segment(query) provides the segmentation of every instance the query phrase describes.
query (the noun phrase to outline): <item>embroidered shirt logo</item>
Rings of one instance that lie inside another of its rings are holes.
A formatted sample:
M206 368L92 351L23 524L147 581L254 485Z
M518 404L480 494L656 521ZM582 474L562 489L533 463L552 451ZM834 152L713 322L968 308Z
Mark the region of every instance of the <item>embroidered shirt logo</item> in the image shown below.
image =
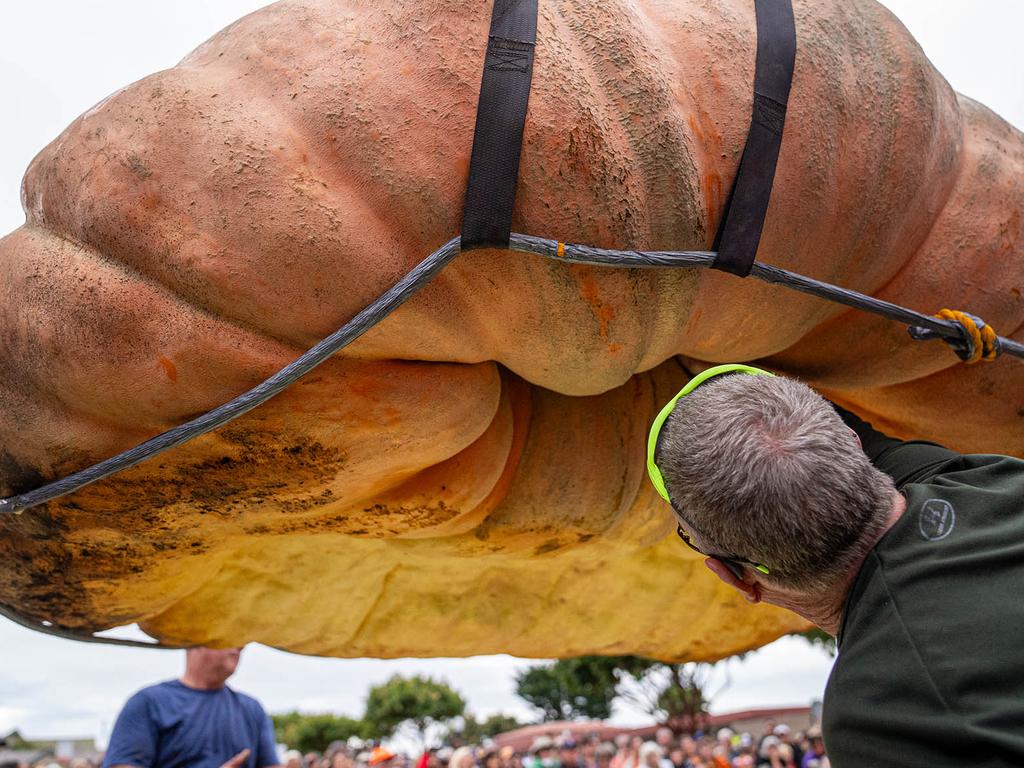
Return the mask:
M955 512L953 506L947 501L940 499L930 499L924 503L919 513L919 529L922 536L925 540L936 541L946 538L953 530L955 523Z

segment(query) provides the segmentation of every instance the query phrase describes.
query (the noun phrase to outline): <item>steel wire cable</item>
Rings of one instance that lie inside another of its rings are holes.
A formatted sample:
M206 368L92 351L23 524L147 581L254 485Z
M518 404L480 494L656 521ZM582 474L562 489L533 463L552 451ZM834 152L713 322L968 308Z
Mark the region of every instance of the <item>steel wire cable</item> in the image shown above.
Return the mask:
M335 332L325 338L272 376L229 401L191 420L155 436L134 447L70 475L27 492L0 500L0 512L19 512L68 494L110 475L123 470L230 422L275 396L371 328L396 309L441 271L460 251L457 237L446 243L421 262L394 285Z
M941 338L955 343L964 339L964 329L959 323L941 319L854 291L820 281L771 265L755 262L749 276L761 281L782 286L887 318L907 325L909 329L923 329L935 335L914 335L918 339ZM712 251L627 251L564 243L526 235L513 234L510 248L541 255L561 261L600 266L627 267L710 267L717 253ZM998 343L1001 352L1024 358L1024 344L999 336Z
M68 494L226 424L272 398L363 334L400 306L441 271L459 252L459 238L455 237L428 256L394 285L340 328L273 375L230 401L121 453L38 488L0 500L0 513L20 512ZM712 251L644 251L605 249L513 233L509 249L540 255L560 262L622 268L708 268L717 254ZM755 263L750 276L765 282L779 285L901 322L912 329L924 329L938 337L955 342L964 339L964 329L960 324L920 313L889 302L816 280L770 265ZM1024 344L998 337L1000 351L1024 358Z

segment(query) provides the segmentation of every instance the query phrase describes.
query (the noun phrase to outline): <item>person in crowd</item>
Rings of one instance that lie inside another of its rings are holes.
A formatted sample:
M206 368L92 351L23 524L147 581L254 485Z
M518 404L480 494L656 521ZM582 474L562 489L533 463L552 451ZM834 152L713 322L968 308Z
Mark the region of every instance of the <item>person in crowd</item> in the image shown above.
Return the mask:
M662 768L661 763L663 755L661 746L655 742L649 741L641 744L639 751L639 764L638 768Z
M691 735L687 734L681 737L680 742L680 747L684 756L684 764L685 768L692 768L694 761L698 759L698 750L696 741Z
M226 682L237 669L241 648L221 649L196 647L186 650L184 673L181 678L157 684L140 690L127 701L115 723L102 768L262 768L279 765L272 723L257 700L227 687Z
M578 762L579 768L597 768L597 748L600 742L600 738L593 733L583 737L580 743Z
M354 768L354 764L352 758L349 753L347 744L343 741L336 741L329 744L324 754L323 760L324 768Z
M774 727L773 734L779 739L781 744L788 748L792 754L792 760L796 765L799 768L803 757L803 752L798 743L791 738L792 732L789 726L783 722Z
M579 768L578 761L578 753L577 742L570 736L564 736L559 739L557 743L558 747L558 757L561 768Z
M758 738L756 747L759 755L763 749L764 741L769 737L774 736L774 730L777 724L774 720L769 719L765 721L762 727L762 732Z
M827 768L827 760L825 746L822 737L820 726L814 725L806 731L807 747L800 764L798 768Z
M643 737L637 735L630 737L626 759L624 764L624 768L641 768L642 764L640 753L641 748L644 743Z
M448 764L448 768L474 768L475 764L474 751L472 747L466 746L462 746L454 751ZM553 744L550 746L553 748Z
M535 739L530 748L530 758L528 763L524 762L525 768L558 768L558 758L554 740L549 736L544 735ZM448 768L455 768L450 763Z
M710 768L716 768L714 752L714 743L710 739L702 738L697 742L697 753L703 767Z
M729 751L720 744L716 742L708 741L711 750L712 760L712 765L716 768L732 768L732 759Z
M1024 625L1024 602L1018 599L1024 564L1024 460L1000 455L963 455L929 442L893 440L852 414L841 411L799 381L752 370L730 374L722 367L706 372L671 404L652 432L651 478L673 507L681 539L704 556L711 571L751 602L765 601L797 613L836 637L840 651L825 693L823 729L831 760L841 766L906 766L910 754L914 764L934 768L990 764L1024 765L1024 682L1024 654L1019 654L1019 627Z
M622 733L615 736L614 741L615 753L611 761L610 768L626 768L625 764L629 753L630 737L626 734Z
M772 734L762 739L759 755L760 759L757 764L757 768L795 768L792 759L792 755L787 746L782 743L776 735Z
M676 742L674 734L668 727L663 727L658 729L655 742L659 749L659 764L660 768L674 768L669 756L669 751Z
M609 742L602 742L596 747L595 754L598 768L611 768L613 760L617 754L617 749L613 743Z
M716 735L718 748L727 760L732 761L736 755L736 751L733 742L735 734L730 728L725 727L718 730Z
M288 750L284 755L284 768L304 768L303 764L304 760L301 752L297 750Z
M663 754L667 754L675 739L673 731L669 728L665 726L661 726L656 730L655 737L655 741L661 749Z

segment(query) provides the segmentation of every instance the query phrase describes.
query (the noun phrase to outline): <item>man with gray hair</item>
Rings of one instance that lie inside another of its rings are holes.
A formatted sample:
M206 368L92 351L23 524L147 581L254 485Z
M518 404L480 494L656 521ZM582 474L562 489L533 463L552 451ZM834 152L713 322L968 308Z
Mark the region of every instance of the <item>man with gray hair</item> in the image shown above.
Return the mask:
M681 539L706 557L709 569L752 602L764 601L791 610L836 636L840 652L825 694L824 731L832 766L1024 766L1024 653L1019 652L1024 616L1024 461L1003 455L961 455L929 442L892 440L855 416L838 409L802 383L742 364L713 367L696 377L661 411L652 428L648 448L648 468L653 484L673 507Z

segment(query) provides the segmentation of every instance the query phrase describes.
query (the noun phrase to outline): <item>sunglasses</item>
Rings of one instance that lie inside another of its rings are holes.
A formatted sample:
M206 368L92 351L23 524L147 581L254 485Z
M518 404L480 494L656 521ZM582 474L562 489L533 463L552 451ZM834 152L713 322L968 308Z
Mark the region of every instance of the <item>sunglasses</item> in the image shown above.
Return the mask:
M694 544L689 534L679 525L677 528L677 534L682 541L690 548L702 556L715 558L724 564L737 580L742 580L743 574L743 564L748 565L762 573L768 574L769 570L766 566L747 559L733 556L726 556L713 554L705 552Z

